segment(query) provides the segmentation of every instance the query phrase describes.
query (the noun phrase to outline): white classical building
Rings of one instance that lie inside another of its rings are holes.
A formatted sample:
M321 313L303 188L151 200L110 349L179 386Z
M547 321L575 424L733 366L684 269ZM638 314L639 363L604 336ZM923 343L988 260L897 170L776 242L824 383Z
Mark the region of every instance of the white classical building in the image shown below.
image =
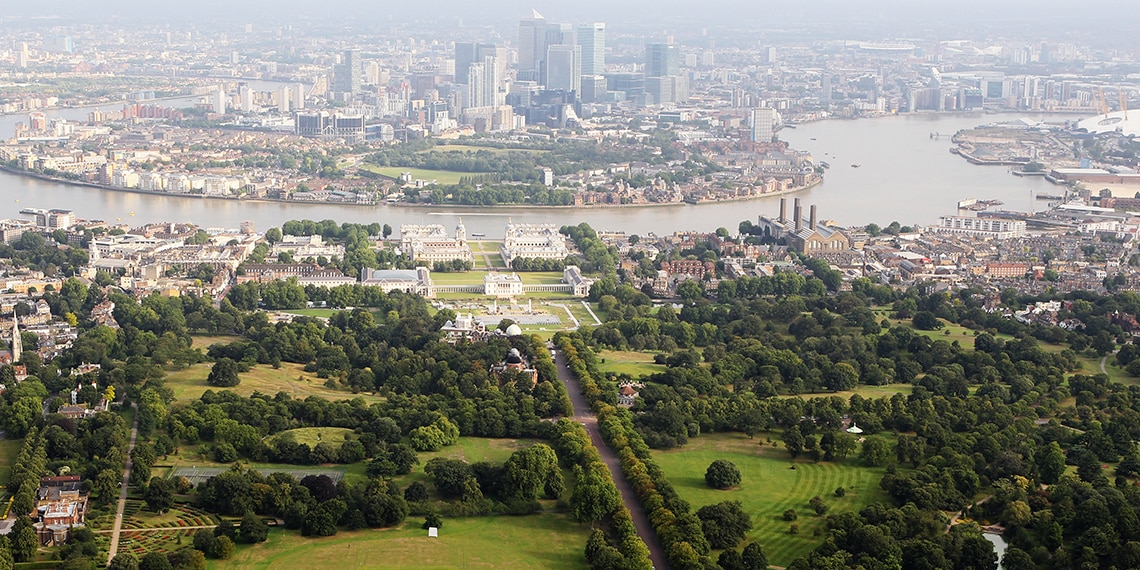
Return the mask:
M457 260L473 263L474 258L470 248L467 243L465 227L460 218L454 238L448 236L444 227L438 224L428 225L401 225L401 252L410 259L430 265L436 262L447 262Z
M516 258L563 259L570 253L565 244L565 238L554 224L516 224L509 222L506 228L504 242L501 248L502 257L509 267Z
M484 278L484 295L499 297L514 297L523 295L523 286L521 278L515 273L508 274L504 273L489 272Z
M418 294L429 298L434 296L434 288L431 281L429 268L424 267L418 267L413 270L386 270L366 268L362 268L360 281L361 285L378 287L386 293L397 290Z

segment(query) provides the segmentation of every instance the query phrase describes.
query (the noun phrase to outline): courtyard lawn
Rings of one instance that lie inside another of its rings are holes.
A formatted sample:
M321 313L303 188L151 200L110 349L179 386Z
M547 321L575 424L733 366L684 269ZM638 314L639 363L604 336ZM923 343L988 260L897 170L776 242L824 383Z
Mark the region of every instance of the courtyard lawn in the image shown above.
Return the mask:
M589 525L578 523L566 514L541 514L515 517L510 516L446 518L437 538L427 538L427 531L420 528L422 517L411 517L399 528L343 532L328 538L304 538L297 531L271 530L268 542L251 546L241 545L230 560L209 560L206 567L214 570L318 568L432 569L457 568L540 568L559 570L587 569L583 550L590 531Z
M519 277L521 278L524 284L559 284L563 283L563 276L561 272L553 271L548 271L544 272L518 272Z
M292 363L282 363L280 369L275 369L268 365L257 365L248 372L239 374L241 382L237 387L225 388L243 396L248 396L255 392L272 395L282 392L289 393L294 399L302 399L313 395L332 400L341 400L361 397L370 403L381 401L381 397L368 394L354 394L350 392L330 389L324 386L325 380L303 371L303 365ZM219 392L223 389L207 385L206 379L211 369L212 363L203 363L170 373L164 379L165 385L173 390L175 399L188 400L198 399L208 388Z
M272 445L287 438L299 443L313 447L322 442L328 442L338 447L348 440L357 439L353 431L347 428L327 427L307 427L305 428L298 428L277 433L266 439L266 443Z
M23 444L23 439L4 439L0 441L0 483L7 484L9 478L11 474L12 465L16 458ZM4 505L0 505L0 514L4 509Z
M809 507L809 500L818 494L830 507L829 513L859 510L873 502L885 502L888 498L878 485L885 469L859 467L852 458L840 463L797 461L793 470L786 449L765 444L769 435L778 442L776 434L758 434L754 440L738 433L704 434L690 440L687 445L671 451L654 451L654 458L682 498L690 503L694 511L705 505L738 499L752 518L753 528L746 541L760 541L772 565L786 566L822 542L822 537L812 536L816 530L825 531L825 521ZM716 458L732 461L741 471L742 483L738 488L722 491L709 488L704 481L705 470ZM793 523L782 520L782 512L794 508L799 518ZM833 493L840 485L846 489L846 495L841 499ZM787 533L791 524L798 524L798 534Z
M462 177L478 175L480 173L468 173L437 170L432 170L401 167L381 167L370 164L361 164L360 168L376 173L394 180L398 180L401 174L405 172L411 172L413 181L418 179L429 181L435 180L438 184L445 185L451 185L458 184Z
M430 276L434 285L477 285L482 286L485 273L477 271L461 272L440 272L433 271ZM481 260L482 256L476 255L475 260Z
M597 353L599 371L603 373L612 372L616 374L627 374L635 378L665 371L666 366L655 364L653 360L655 354L647 352L620 351L602 350ZM588 317L583 322L593 324L593 319Z

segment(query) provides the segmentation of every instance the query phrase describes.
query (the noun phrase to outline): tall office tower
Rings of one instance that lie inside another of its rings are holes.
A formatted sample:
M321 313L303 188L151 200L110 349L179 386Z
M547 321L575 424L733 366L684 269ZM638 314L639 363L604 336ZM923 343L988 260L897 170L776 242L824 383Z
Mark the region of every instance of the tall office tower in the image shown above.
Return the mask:
M676 76L680 74L680 55L679 48L675 45L663 43L651 43L646 45L645 77Z
M767 108L758 108L753 110L751 114L752 140L755 142L771 142L774 135L774 127L777 117L775 109Z
M19 51L17 57L17 66L21 69L26 69L30 58L30 55L28 45L26 42L21 42Z
M821 81L821 90L820 99L824 101L830 101L832 98L832 78L830 74L825 72L822 76Z
M571 24L565 23L552 23L547 25L546 32L546 44L547 46L573 43L573 28Z
M494 44L456 42L455 47L455 68L454 73L455 83L462 83L467 80L468 68L472 63L481 62L487 57L496 57L498 78L504 77L506 73L507 57L507 50Z
M294 110L305 109L305 98L306 90L304 85L300 83L293 85L293 91L292 93L294 98L293 105Z
M599 22L579 25L577 33L577 44L581 47L582 75L586 76L603 75L605 71L605 24Z
M285 114L289 113L291 100L291 91L290 86L286 85L281 87L278 93L277 101L278 105L278 112Z
M532 9L532 15L521 20L519 29L518 66L520 80L539 80L542 65L546 52L546 40L547 34L545 18L536 11Z
M359 50L351 49L344 52L341 64L335 68L334 73L335 85L333 91L345 93L356 93L360 91L362 83L362 64Z
M454 53L455 66L454 73L455 83L462 83L467 78L470 65L477 61L477 55L478 44L467 42L455 42Z
M581 93L582 65L581 45L552 45L548 47L546 67L548 72L545 83L547 88L553 90L559 89Z

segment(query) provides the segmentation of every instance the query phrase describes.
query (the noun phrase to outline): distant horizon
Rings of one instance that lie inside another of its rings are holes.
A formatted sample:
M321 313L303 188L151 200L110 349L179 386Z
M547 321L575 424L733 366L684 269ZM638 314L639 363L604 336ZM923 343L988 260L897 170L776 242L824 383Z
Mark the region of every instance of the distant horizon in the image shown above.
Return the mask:
M232 3L212 0L189 3L167 3L162 7L140 0L107 0L93 6L84 0L61 0L48 4L20 3L9 7L0 21L0 27L122 23L164 25L218 23L276 26L308 23L335 24L342 19L344 32L402 24L437 22L445 25L488 26L504 29L536 10L548 20L563 22L603 21L638 27L663 26L670 29L729 28L755 26L757 31L796 26L815 28L866 26L905 29L909 32L960 27L964 29L1019 28L1126 36L1140 32L1140 2L1117 0L1096 3L1095 12L1074 14L1072 5L1054 0L998 2L963 0L950 5L920 6L908 0L875 0L853 3L836 0L810 0L794 3L766 1L743 5L733 0L705 0L698 2L627 0L617 3L598 0L581 0L572 4L518 0L486 0L475 3L456 0L438 0L426 12L421 5L394 3L381 7L363 0L334 0L318 3L290 1ZM1070 39L1060 35L1057 41Z

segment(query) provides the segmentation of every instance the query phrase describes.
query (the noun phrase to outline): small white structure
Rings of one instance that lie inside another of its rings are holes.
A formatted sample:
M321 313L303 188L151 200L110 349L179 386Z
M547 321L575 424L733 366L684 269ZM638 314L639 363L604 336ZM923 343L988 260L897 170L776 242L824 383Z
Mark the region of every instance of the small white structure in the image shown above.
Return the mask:
M436 527L429 527L428 530L428 537L431 538L437 538L438 536L438 528Z
M851 426L846 431L847 433L856 434L860 434L864 431L860 428L853 422Z

